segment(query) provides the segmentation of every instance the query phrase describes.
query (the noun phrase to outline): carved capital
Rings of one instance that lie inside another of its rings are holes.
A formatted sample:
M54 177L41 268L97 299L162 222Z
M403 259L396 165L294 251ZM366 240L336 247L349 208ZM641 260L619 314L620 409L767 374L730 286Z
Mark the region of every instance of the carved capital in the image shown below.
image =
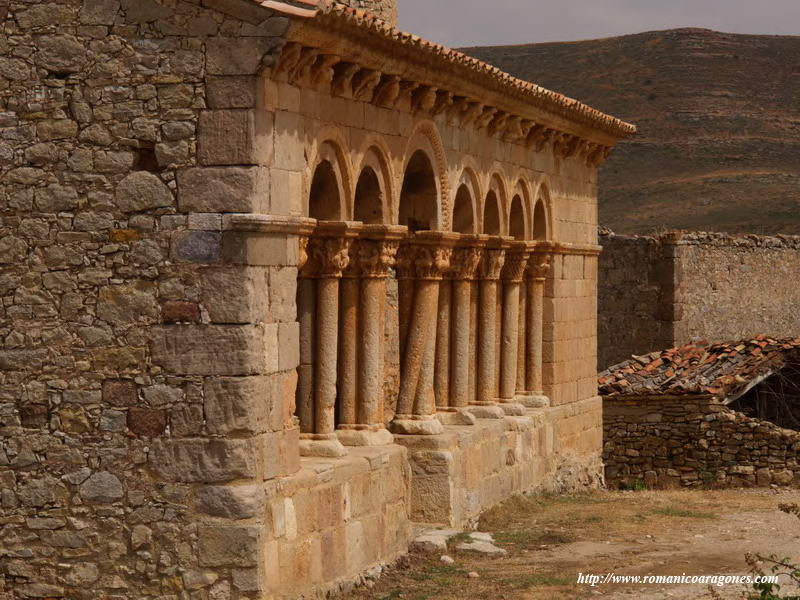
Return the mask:
M454 249L452 260L453 274L453 279L464 280L471 280L475 278L479 266L480 266L483 255L483 248L474 246L468 246L464 247L458 247Z
M505 261L502 273L502 277L505 281L514 282L522 282L529 259L529 252L523 242L520 247L513 247L506 252Z
M305 236L298 236L298 272L302 273L302 272L308 261L309 256L308 251L309 237Z
M414 258L415 248L409 244L401 244L395 258L395 268L398 279L413 279L414 275Z
M486 280L499 280L505 261L505 249L489 248L484 250L480 266L479 274L481 279Z
M450 263L453 251L453 247L448 247L428 245L415 246L414 268L417 279L437 280L442 279L450 267Z
M399 240L381 240L363 239L358 241L357 256L357 265L363 278L379 279L387 277L391 268L396 265L396 257L400 244Z
M551 267L551 256L548 254L543 254L535 253L530 256L528 271L530 277L536 281L544 281L546 278Z
M311 237L308 246L309 259L304 270L304 276L322 278L340 278L350 262L349 252L353 239L349 237Z

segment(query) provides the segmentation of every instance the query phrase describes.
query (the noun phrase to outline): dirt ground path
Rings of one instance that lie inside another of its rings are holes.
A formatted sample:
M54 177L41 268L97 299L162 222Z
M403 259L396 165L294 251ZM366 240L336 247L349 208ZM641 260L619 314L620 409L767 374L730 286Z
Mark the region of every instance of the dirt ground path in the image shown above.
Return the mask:
M496 558L456 551L452 542L448 554L456 562L445 565L439 555L411 555L386 573L374 588L360 590L347 597L351 600L461 600L475 598L485 600L555 600L601 598L614 599L695 600L712 597L707 585L615 584L593 586L577 584L578 573L630 575L746 575L751 572L745 560L746 552L791 557L800 563L800 520L777 509L780 503L800 503L800 491L772 490L677 491L597 492L569 496L517 497L483 516L478 530L492 533L498 545L508 551L506 557ZM726 599L742 599L743 585L716 587L719 596Z

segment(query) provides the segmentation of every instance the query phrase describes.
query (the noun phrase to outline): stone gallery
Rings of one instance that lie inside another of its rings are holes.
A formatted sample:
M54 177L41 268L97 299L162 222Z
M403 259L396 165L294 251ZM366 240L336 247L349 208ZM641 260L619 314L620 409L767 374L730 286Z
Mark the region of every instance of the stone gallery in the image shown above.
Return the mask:
M601 479L602 419L596 379L597 167L634 127L454 51L396 30L393 0L353 0L344 4L303 0L13 0L0 4L0 297L0 598L289 598L328 593L373 576L407 550L414 523L467 526L484 510L519 491L595 485Z

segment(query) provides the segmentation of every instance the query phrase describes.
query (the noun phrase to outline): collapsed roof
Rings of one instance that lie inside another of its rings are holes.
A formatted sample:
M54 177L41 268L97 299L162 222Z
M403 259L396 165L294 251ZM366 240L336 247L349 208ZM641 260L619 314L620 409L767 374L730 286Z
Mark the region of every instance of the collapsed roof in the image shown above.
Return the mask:
M741 396L756 385L791 362L797 362L800 357L800 337L793 339L776 339L760 335L755 338L736 342L725 342L710 344L705 341L638 356L611 367L599 375L599 394L607 396L640 396L701 394L714 396L721 400L731 401Z

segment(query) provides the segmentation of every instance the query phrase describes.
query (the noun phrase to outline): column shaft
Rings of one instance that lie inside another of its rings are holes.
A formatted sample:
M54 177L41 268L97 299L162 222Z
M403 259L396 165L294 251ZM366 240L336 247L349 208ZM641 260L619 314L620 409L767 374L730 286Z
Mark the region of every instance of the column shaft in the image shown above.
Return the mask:
M384 405L383 382L384 360L383 327L386 290L386 280L382 278L370 278L362 280L361 311L362 324L360 337L362 342L361 360L359 370L360 408L357 422L366 425L384 426Z
M518 333L517 366L516 391L521 394L526 390L526 359L527 337L526 333L527 313L527 287L524 283L519 286L519 314Z
M517 375L517 368L518 340L520 283L516 281L506 281L504 285L502 342L501 347L501 365L500 398L507 401L513 400L516 391Z
M360 284L354 273L350 273L341 280L340 304L340 321L339 342L338 397L339 424L357 424L357 407L358 343L359 339L358 324L358 311Z
M472 359L470 342L471 334L471 282L467 280L455 279L453 283L453 308L452 319L454 325L452 329L452 349L450 399L449 406L454 407L466 407L470 402L470 387L469 383Z
M492 402L495 397L495 373L496 303L496 290L497 284L496 280L482 280L480 284L479 299L479 330L477 388L477 403Z
M317 282L317 301L316 364L314 385L315 397L315 434L332 434L335 430L334 408L337 394L337 363L338 329L339 279L331 277L321 277Z
M315 280L303 277L298 280L297 303L300 345L300 357L296 398L296 409L300 424L300 433L314 433L314 364L315 342L315 309L316 301Z
M452 280L443 280L439 285L437 328L434 349L434 360L435 364L434 383L436 406L441 407L448 407L450 403L450 363L451 357L450 348L451 326Z

